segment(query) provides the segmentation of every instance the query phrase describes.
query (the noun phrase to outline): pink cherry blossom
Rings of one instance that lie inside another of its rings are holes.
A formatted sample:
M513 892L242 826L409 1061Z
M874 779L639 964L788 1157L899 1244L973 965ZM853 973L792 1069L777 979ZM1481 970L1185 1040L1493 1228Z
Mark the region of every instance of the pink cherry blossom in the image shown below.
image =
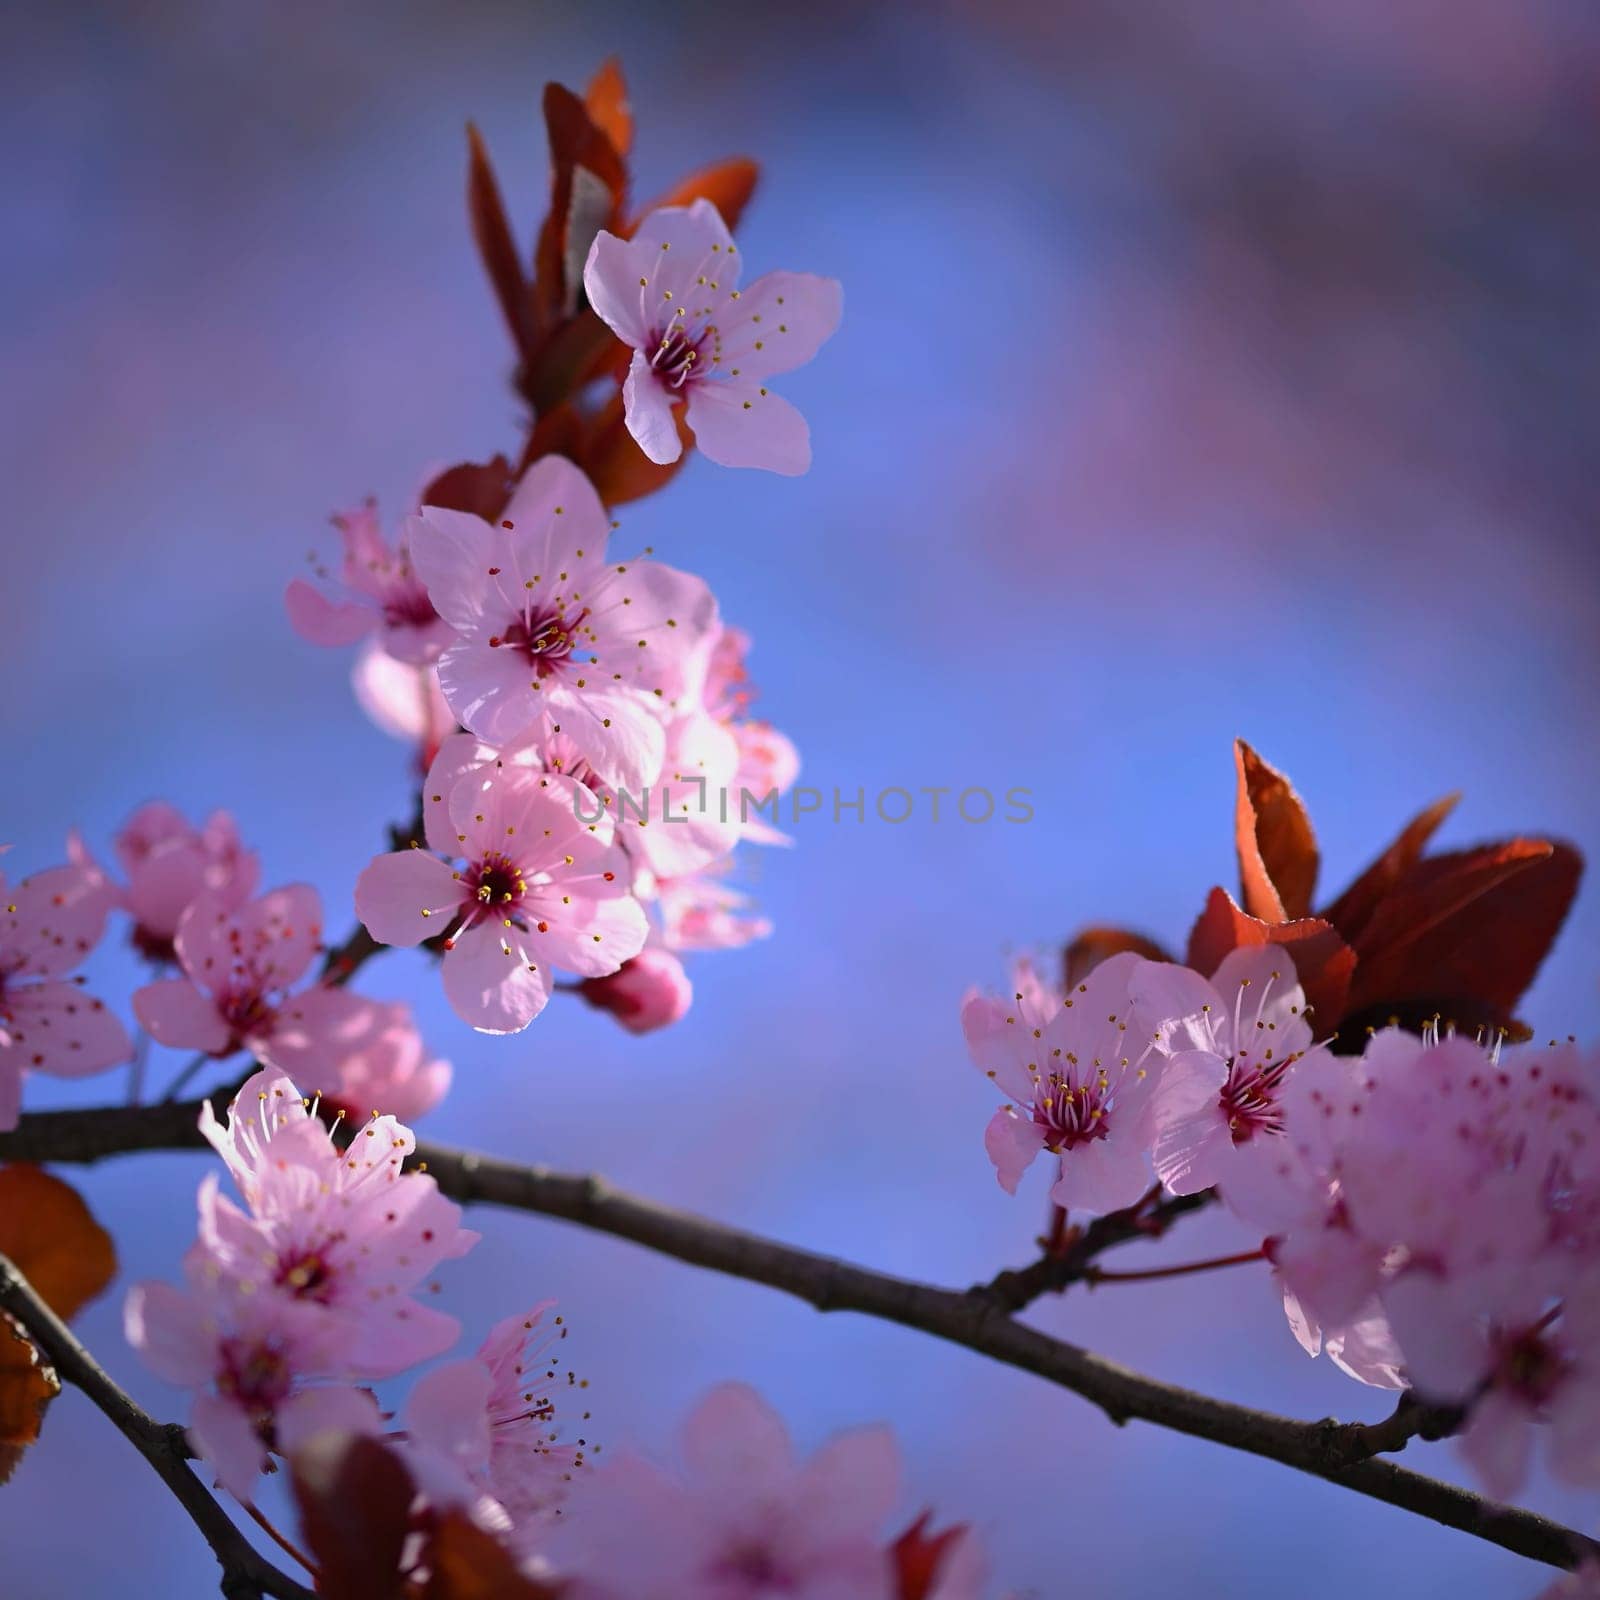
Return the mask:
M1286 1080L1312 1043L1304 997L1287 954L1278 947L1231 951L1210 980L1174 963L1147 961L1135 969L1129 983L1138 1027L1167 1061L1160 1088L1152 1104L1156 1173L1174 1194L1191 1194L1226 1182L1238 1167L1262 1160L1264 1146L1283 1132L1281 1098Z
M354 1002L334 1026L331 1041L336 1064L336 1073L321 1086L323 1103L345 1112L354 1123L381 1112L408 1124L434 1108L446 1095L453 1075L450 1062L431 1057L408 1008L404 1003L387 1003L351 995ZM311 994L344 992L329 990Z
M636 879L636 891L651 902L658 921L662 946L670 950L689 951L739 948L772 932L772 922L751 910L751 897L731 887L715 868L682 877L658 880L643 872Z
M591 1006L611 1013L629 1032L643 1034L675 1023L687 1013L692 1000L692 986L680 960L668 950L648 946L609 977L583 980L578 991Z
M378 856L362 873L356 888L356 910L372 936L384 943L412 945L437 936L444 944L443 983L456 1014L482 1032L518 1032L544 1008L550 992L552 965L589 977L605 976L639 953L648 930L644 912L630 892L631 872L615 843L609 813L582 822L579 813L590 793L570 778L514 763L459 771L459 741L450 741L424 784L427 850L415 849Z
M357 701L373 723L391 736L418 746L418 768L425 773L444 739L456 728L456 719L442 696L435 667L413 667L397 660L374 643L363 648L352 670L352 684Z
M681 1471L666 1471L637 1456L618 1458L589 1476L572 1499L553 1559L572 1579L576 1600L760 1600L790 1594L837 1600L892 1600L896 1583L882 1528L899 1495L898 1455L886 1429L867 1428L838 1436L806 1461L798 1461L782 1420L747 1386L728 1383L712 1391L689 1415L680 1434Z
M404 533L391 550L381 534L375 503L369 500L353 511L332 517L345 551L337 580L318 564L316 575L344 590L351 598L335 602L302 578L288 585L285 599L291 623L302 638L320 646L346 646L376 632L382 649L397 661L420 667L435 660L454 635L439 617L412 565Z
M629 241L601 231L592 243L583 278L590 304L634 354L623 392L628 428L646 456L658 463L674 462L682 452L673 409L686 399L688 420L702 454L725 466L762 468L790 475L806 472L812 456L805 417L766 387L766 379L807 363L837 327L842 313L842 287L836 280L788 272L771 272L739 290L740 259L717 207L702 198L685 207L662 208L647 216Z
M10 887L0 872L0 1132L14 1128L19 1120L23 1074L34 1070L61 1077L79 1077L99 1072L130 1059L132 1044L121 1022L97 999L83 992L79 980L68 977L97 945L104 928L107 898L100 874L85 865L67 865L46 870Z
M127 881L125 887L110 885L113 903L132 917L134 946L152 961L169 962L177 959L173 943L182 915L199 896L208 895L224 910L235 910L253 894L259 878L259 857L243 847L234 819L224 811L214 812L202 827L195 827L174 807L164 802L151 802L132 814L112 843Z
M556 1393L573 1387L573 1375L558 1368L550 1352L566 1335L561 1319L545 1320L555 1302L545 1301L523 1314L504 1319L493 1328L474 1358L435 1369L414 1387L405 1411L406 1457L421 1491L435 1507L461 1506L519 1556L529 1555L543 1542L585 1460L584 1447L558 1442Z
M1058 1175L1050 1193L1058 1206L1106 1212L1134 1204L1150 1184L1151 1097L1165 1062L1152 1045L1130 1030L1130 981L1141 958L1125 952L1103 962L1064 998L1048 989L1026 963L1014 975L1014 997L1007 1003L976 993L966 999L961 1019L972 1059L1010 1099L990 1120L984 1143L1002 1187L1013 1194L1024 1170L1045 1150L1057 1158Z
M137 1018L158 1043L221 1057L246 1048L258 1058L314 1084L337 1084L344 1041L362 1029L368 1003L345 990L318 985L290 993L315 959L321 940L321 906L315 890L303 884L273 891L231 912L215 896L203 895L183 914L174 943L182 975L145 986L132 997Z
M228 1109L227 1126L219 1126L207 1102L201 1130L225 1158L247 1204L243 1210L220 1193L213 1174L201 1184L200 1227L192 1274L247 1297L266 1292L314 1308L334 1334L329 1345L337 1361L329 1375L355 1379L381 1378L439 1354L456 1341L457 1320L412 1298L441 1262L465 1254L478 1236L460 1225L461 1209L440 1194L431 1176L401 1169L415 1145L409 1130L391 1117L373 1117L341 1151L288 1079L262 1071L246 1082Z
M654 781L664 755L663 721L688 685L686 674L716 616L715 602L703 581L646 558L617 562L606 557L611 524L590 482L569 460L544 456L523 477L497 528L469 513L425 507L409 527L413 561L454 637L438 662L440 686L453 712L467 729L500 746L540 731L565 733L606 781L635 791Z
M737 844L742 831L737 783L741 751L731 731L701 711L675 717L666 730L663 763L656 781L640 794L629 795L626 790L616 797L617 837L632 859L658 879L686 877L705 869L728 854Z
M329 1429L352 1430L371 1409L371 1398L345 1388L305 1386L337 1365L338 1332L311 1306L271 1293L246 1296L213 1293L204 1281L192 1278L188 1291L157 1281L132 1286L123 1307L125 1337L155 1374L176 1387L197 1390L188 1430L192 1446L236 1499L249 1504L271 1448L292 1449L303 1439Z

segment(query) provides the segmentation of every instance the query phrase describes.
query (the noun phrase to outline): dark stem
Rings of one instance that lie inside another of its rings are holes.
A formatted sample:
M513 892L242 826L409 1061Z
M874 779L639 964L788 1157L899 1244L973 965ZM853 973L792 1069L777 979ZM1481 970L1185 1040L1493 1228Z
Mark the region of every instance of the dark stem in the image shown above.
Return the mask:
M272 1566L252 1546L188 1465L189 1453L181 1428L156 1422L112 1381L80 1342L40 1298L16 1266L0 1254L0 1308L18 1324L62 1379L82 1391L136 1448L175 1496L207 1541L221 1568L220 1591L231 1600L314 1600L310 1591Z

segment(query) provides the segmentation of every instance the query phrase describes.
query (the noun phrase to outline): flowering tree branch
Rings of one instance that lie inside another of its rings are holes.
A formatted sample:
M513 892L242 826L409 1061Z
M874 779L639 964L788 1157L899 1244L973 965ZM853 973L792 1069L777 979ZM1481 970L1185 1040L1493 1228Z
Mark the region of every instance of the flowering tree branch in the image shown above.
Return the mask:
M0 1255L0 1310L15 1319L61 1378L83 1392L135 1447L172 1492L206 1540L221 1567L220 1591L231 1600L311 1600L311 1592L267 1562L250 1544L188 1465L190 1453L182 1427L158 1423L119 1388L7 1257Z
M1207 1396L1146 1376L1015 1320L1014 1312L1042 1294L1089 1277L1092 1258L1115 1244L1161 1232L1173 1219L1206 1203L1200 1194L1098 1219L1062 1254L964 1291L918 1283L779 1242L628 1194L598 1177L525 1166L443 1146L419 1145L415 1155L448 1197L564 1219L701 1267L778 1289L824 1312L851 1311L907 1326L1029 1372L1087 1399L1117 1425L1139 1420L1284 1464L1553 1566L1570 1568L1600 1546L1572 1530L1527 1510L1503 1506L1464 1488L1427 1477L1379 1457L1416 1437L1441 1438L1459 1419L1404 1399L1391 1417L1375 1424L1295 1420ZM198 1103L33 1114L0 1140L0 1160L90 1162L129 1151L196 1147Z

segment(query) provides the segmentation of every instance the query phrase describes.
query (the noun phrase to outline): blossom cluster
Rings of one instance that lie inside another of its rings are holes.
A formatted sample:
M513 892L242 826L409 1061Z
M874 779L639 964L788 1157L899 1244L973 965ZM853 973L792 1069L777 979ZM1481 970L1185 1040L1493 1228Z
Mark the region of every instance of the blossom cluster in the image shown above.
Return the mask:
M1548 1424L1552 1470L1579 1485L1600 1485L1600 1062L1571 1044L1512 1049L1431 1027L1421 1037L1392 1027L1375 1033L1359 1056L1339 1055L1314 1040L1303 993L1286 950L1263 946L1233 950L1209 978L1187 967L1125 951L1105 958L1063 994L1022 961L1008 1003L974 993L962 1009L972 1059L1007 1096L984 1135L1001 1186L1014 1193L1024 1169L1042 1152L1055 1158L1054 1203L1101 1213L1136 1206L1153 1184L1175 1196L1216 1189L1233 1214L1264 1236L1292 1330L1309 1354L1324 1351L1352 1376L1463 1412L1462 1451L1489 1491L1505 1499L1525 1483L1537 1424Z
M613 525L592 484L570 460L547 455L528 468L497 520L424 504L391 552L362 518L342 518L348 582L388 582L378 615L406 615L406 625L382 622L385 648L444 698L453 732L435 731L423 785L421 841L373 860L357 884L356 909L372 937L389 945L427 944L441 952L444 989L455 1012L480 1031L506 1033L524 1028L547 1004L558 969L582 980L580 994L638 1032L676 1020L690 999L680 951L737 946L768 931L727 878L738 843L780 839L761 817L729 813L728 794L779 795L794 781L799 760L786 737L749 714L748 638L723 624L706 583L645 556L618 561L607 550ZM291 615L320 643L346 640L369 611L353 602L337 608L302 582L290 587ZM426 627L414 625L420 606L432 607ZM631 811L617 796L648 797Z

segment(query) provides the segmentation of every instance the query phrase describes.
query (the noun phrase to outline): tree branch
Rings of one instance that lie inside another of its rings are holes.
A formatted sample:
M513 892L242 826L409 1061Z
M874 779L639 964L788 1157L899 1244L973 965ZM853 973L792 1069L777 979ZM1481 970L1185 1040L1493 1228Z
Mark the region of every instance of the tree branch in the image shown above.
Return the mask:
M0 1310L14 1319L54 1368L58 1376L81 1390L140 1452L184 1508L206 1540L221 1567L220 1591L231 1600L315 1600L310 1591L268 1563L252 1546L188 1465L189 1451L181 1428L156 1422L114 1383L70 1330L40 1298L14 1263L0 1254Z
M1534 1560L1569 1569L1583 1556L1600 1556L1600 1545L1531 1511L1497 1505L1464 1488L1423 1476L1378 1456L1416 1436L1436 1436L1445 1426L1428 1408L1403 1404L1392 1417L1374 1425L1299 1421L1209 1397L1147 1377L1013 1319L1019 1278L1029 1291L1045 1292L1072 1261L1079 1277L1090 1258L1114 1242L1148 1234L1131 1215L1091 1225L1065 1255L964 1292L912 1282L781 1243L626 1194L597 1177L516 1165L466 1151L422 1144L416 1154L446 1195L466 1203L484 1203L551 1216L622 1238L701 1267L775 1288L824 1311L851 1311L914 1328L1045 1379L1088 1400L1119 1425L1136 1419L1272 1460L1473 1535ZM198 1104L31 1115L13 1133L0 1135L0 1160L89 1161L135 1149L186 1148L201 1143L194 1125ZM1203 1196L1167 1206L1169 1216L1203 1203Z

